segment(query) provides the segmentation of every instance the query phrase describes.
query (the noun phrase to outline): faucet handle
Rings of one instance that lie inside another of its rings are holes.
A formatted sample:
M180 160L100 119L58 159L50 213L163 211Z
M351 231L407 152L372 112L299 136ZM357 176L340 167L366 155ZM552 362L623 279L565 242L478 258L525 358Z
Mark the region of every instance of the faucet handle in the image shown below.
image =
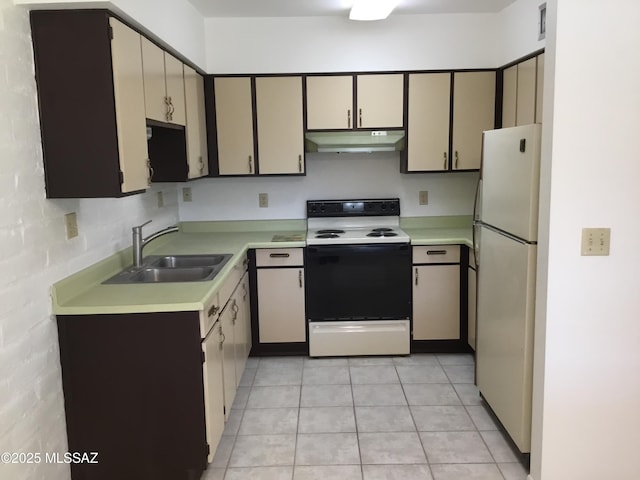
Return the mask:
M153 220L149 220L144 223L140 225L136 226L133 227L133 230L137 230L141 231L142 227L143 227L151 223L152 221Z

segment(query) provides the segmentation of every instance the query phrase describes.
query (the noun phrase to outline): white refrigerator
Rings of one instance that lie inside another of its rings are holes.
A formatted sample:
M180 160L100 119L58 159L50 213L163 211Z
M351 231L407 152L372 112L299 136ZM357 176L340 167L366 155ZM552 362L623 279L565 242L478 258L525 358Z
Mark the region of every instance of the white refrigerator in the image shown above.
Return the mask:
M476 362L476 382L482 395L522 453L530 453L534 318L537 240L541 124L534 124L484 132L482 162L474 226L474 245L478 271Z

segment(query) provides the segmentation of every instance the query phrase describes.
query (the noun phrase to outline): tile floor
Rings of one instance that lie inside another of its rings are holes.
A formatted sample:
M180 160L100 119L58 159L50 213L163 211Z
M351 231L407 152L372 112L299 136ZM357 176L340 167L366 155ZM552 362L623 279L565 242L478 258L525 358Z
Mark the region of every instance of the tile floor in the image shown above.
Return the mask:
M469 355L414 354L408 357L366 357L314 359L303 357L272 357L250 358L241 382L222 438L213 462L203 476L203 480L525 480L527 474L487 412L473 383L473 357Z

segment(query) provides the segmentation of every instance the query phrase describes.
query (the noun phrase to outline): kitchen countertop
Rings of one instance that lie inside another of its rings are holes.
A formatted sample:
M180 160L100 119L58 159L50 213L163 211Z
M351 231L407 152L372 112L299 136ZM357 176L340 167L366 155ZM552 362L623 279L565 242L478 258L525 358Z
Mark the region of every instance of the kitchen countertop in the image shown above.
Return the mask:
M115 284L103 285L102 282L131 265L131 248L127 249L58 282L52 286L53 314L60 315L137 313L180 311L196 311L204 309L205 304L223 285L228 273L241 261L249 248L293 248L305 246L306 220L279 220L275 221L198 222L185 222L180 225L180 232L166 235L153 241L145 249L145 255L194 254L219 254L226 253L234 255L213 280L205 282L138 284ZM401 227L411 236L412 245L459 244L471 246L471 220L469 216L459 217L429 217L401 219Z

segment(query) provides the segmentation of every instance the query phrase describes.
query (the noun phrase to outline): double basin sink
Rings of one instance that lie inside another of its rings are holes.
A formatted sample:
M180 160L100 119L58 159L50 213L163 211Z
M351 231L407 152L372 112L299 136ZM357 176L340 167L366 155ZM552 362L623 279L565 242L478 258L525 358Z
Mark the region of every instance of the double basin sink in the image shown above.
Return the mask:
M138 268L132 267L125 270L110 278L102 283L109 284L128 284L207 281L212 280L224 266L232 256L232 254L218 254L204 255L153 255L145 258L142 267Z

